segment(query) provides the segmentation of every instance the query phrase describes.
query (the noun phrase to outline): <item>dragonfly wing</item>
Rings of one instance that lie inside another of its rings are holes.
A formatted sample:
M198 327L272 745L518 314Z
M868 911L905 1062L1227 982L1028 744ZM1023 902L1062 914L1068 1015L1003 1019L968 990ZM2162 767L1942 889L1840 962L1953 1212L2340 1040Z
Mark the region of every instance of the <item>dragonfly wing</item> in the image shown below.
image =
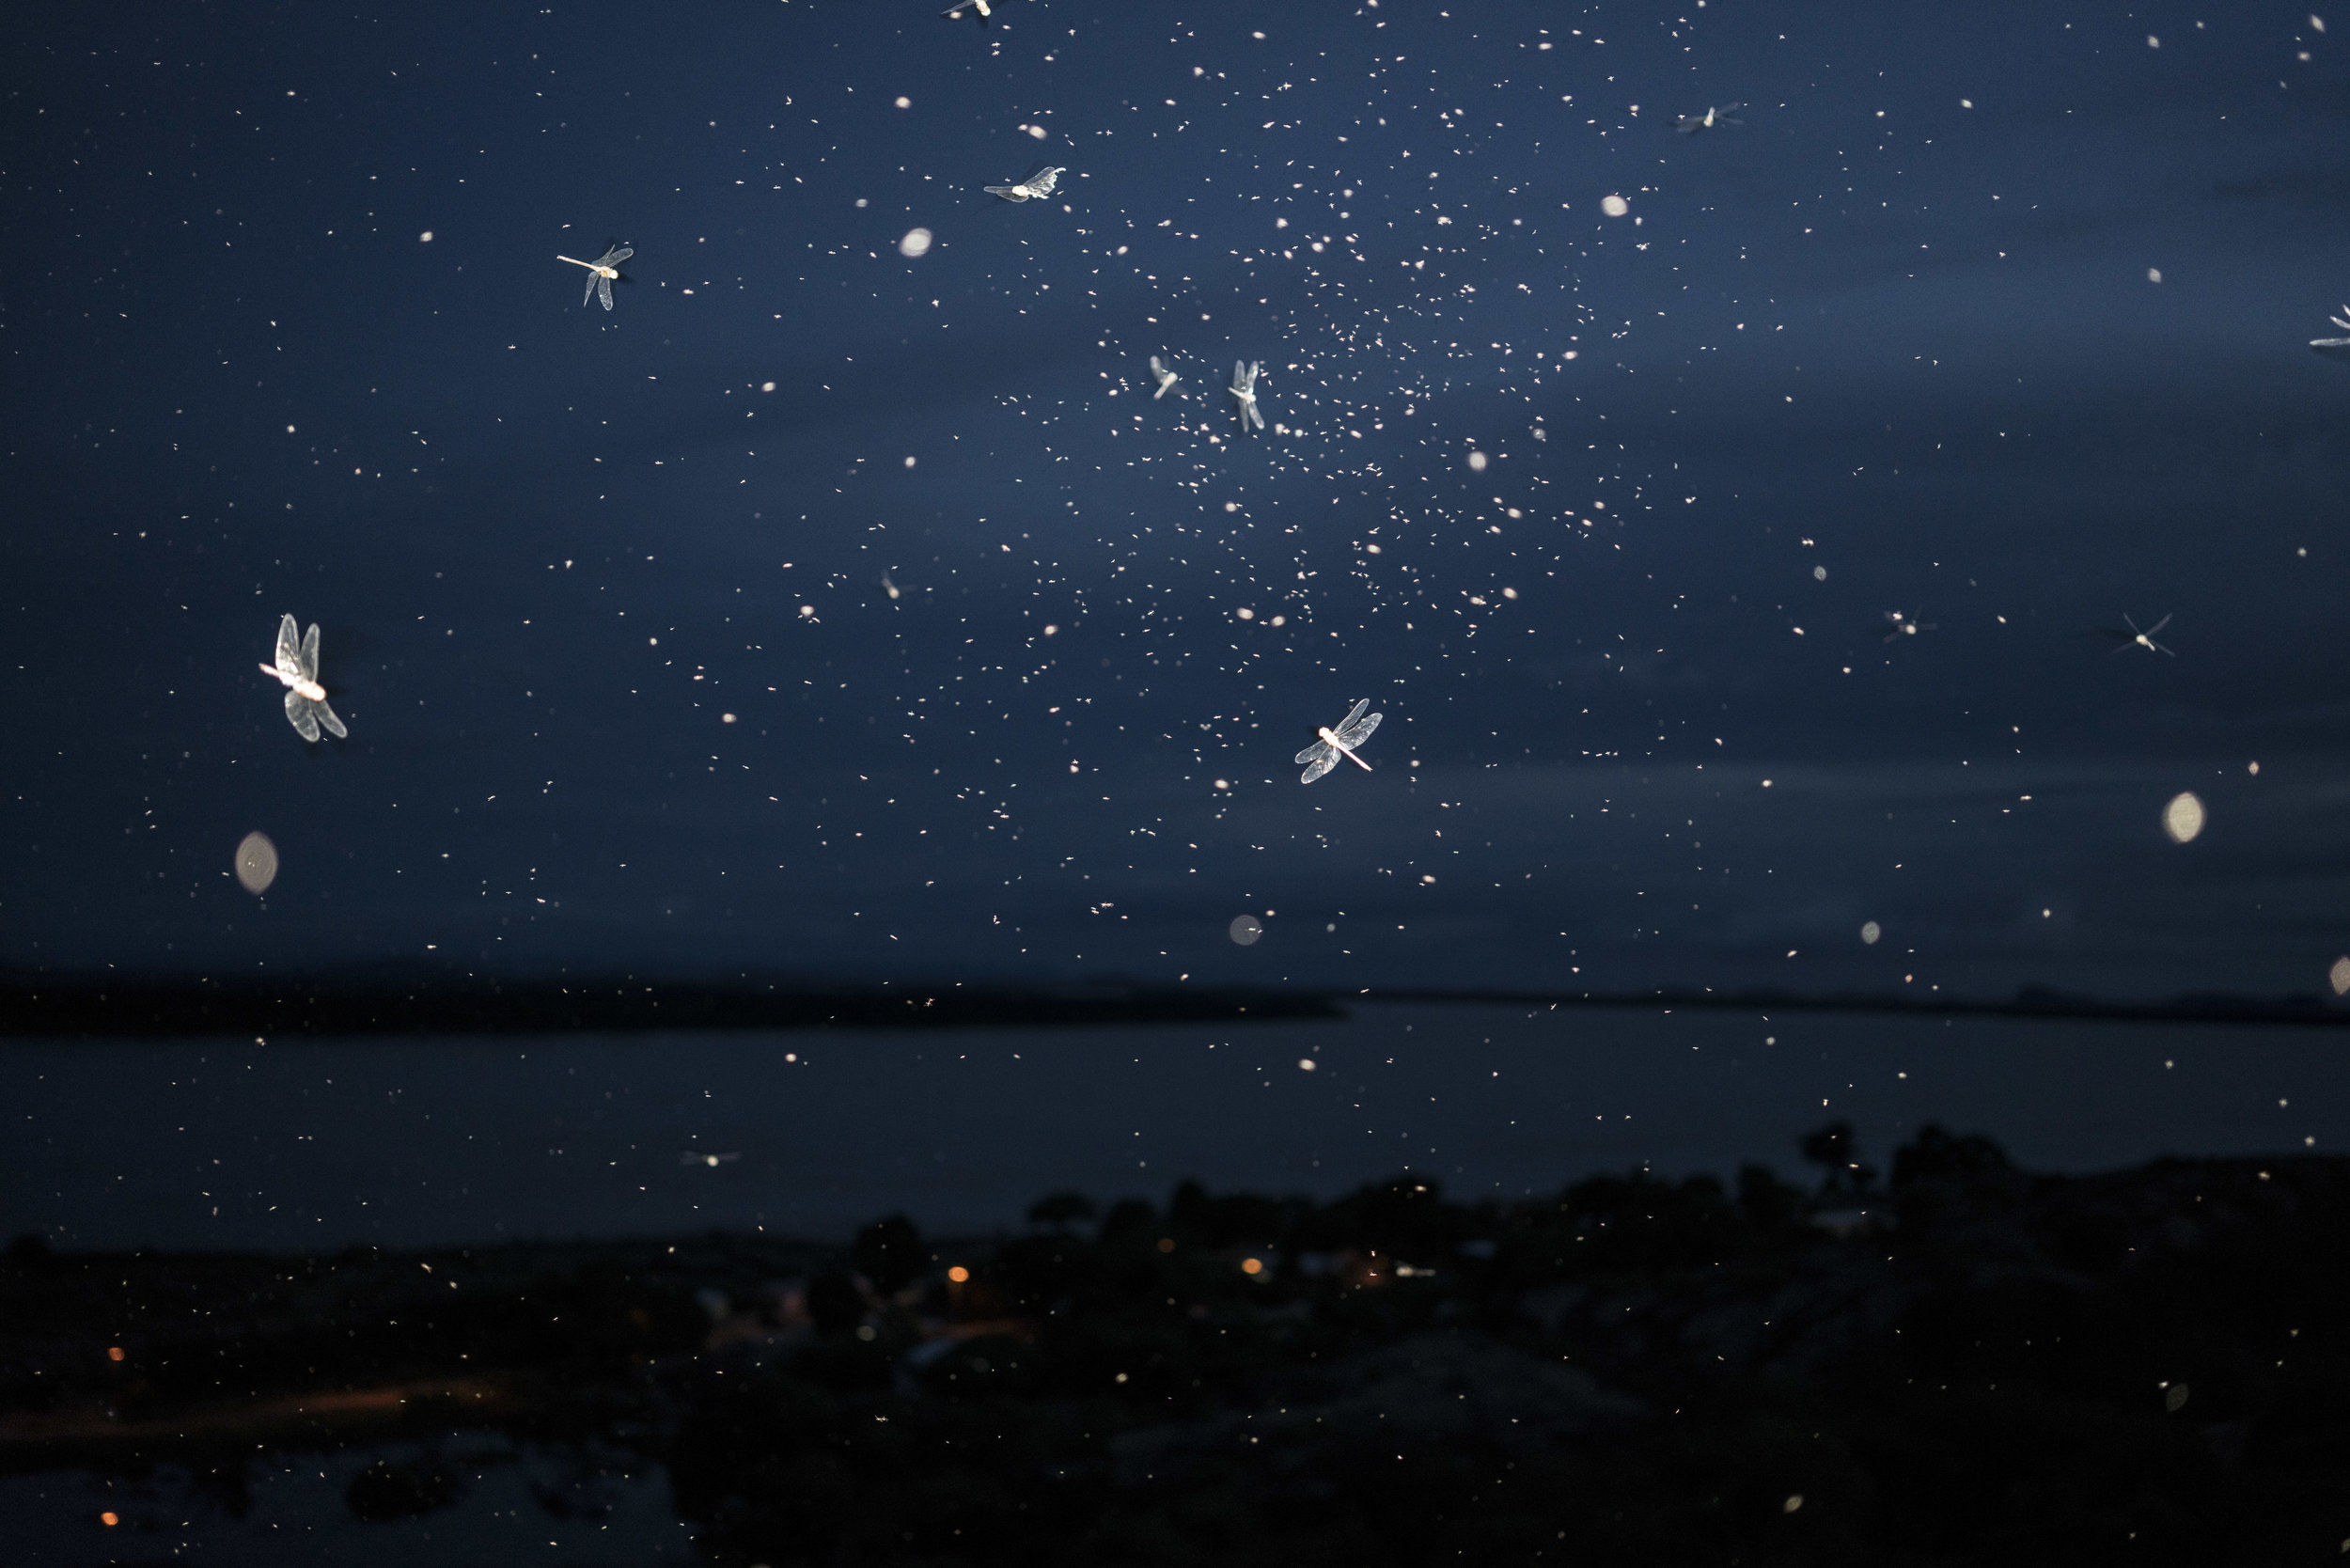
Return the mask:
M1046 167L1028 179L1026 183L1032 195L1041 197L1050 196L1056 188L1058 177L1064 170L1058 167Z
M596 291L604 309L608 312L614 308L614 297L611 279L598 274L595 279Z
M605 263L616 267L633 257L634 253L633 246L619 245L611 249L603 259Z
M1264 427L1261 411L1252 400L1244 405L1244 424L1261 430Z
M348 739L347 729L328 702L321 701L311 704L318 722L325 730L339 739Z
M1334 727L1334 731L1342 736L1360 720L1368 709L1368 699L1359 699L1350 710L1338 726Z
M2161 619L2147 629L2145 635L2150 637L2163 630L2172 618L2172 614L2167 613Z
M1300 751L1293 759L1294 763L1304 764L1330 759L1334 754L1327 744L1318 739Z
M1360 746L1378 726L1383 716L1377 713L1371 713L1358 719L1351 715L1347 724L1338 732L1341 742L1351 748Z
M583 307L593 301L598 284L602 279L590 270L588 277L586 292L583 297Z
M299 654L299 671L305 679L315 681L319 666L320 627L314 621L304 638Z
M282 616L274 651L274 663L277 669L285 674L301 675L300 653L300 631L294 617L289 614Z
M988 193L1011 201L1026 201L1028 197L1026 191L1022 187L1014 185L990 185L982 188Z
M299 693L290 689L285 694L284 705L287 718L306 742L316 742L320 736L319 725L313 712L313 704Z
M1300 778L1301 784L1309 784L1329 772L1337 760L1337 752L1325 750L1325 754L1316 759L1307 766Z

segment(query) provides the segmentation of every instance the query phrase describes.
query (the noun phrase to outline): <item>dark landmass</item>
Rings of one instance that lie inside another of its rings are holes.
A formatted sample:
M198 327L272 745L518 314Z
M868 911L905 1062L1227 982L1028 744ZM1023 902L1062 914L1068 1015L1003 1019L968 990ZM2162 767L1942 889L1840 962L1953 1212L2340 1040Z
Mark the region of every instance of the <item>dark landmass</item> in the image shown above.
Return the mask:
M926 1241L902 1218L877 1220L845 1248L746 1235L306 1259L56 1253L22 1240L0 1261L0 1466L146 1474L169 1462L233 1509L254 1455L473 1430L575 1450L581 1475L541 1506L576 1509L600 1474L664 1464L699 1551L713 1564L1593 1564L2335 1563L2350 1529L2350 1159L2170 1160L2109 1175L2051 1178L2016 1169L1990 1140L1925 1130L1878 1180L1838 1124L1804 1140L1825 1179L1805 1191L1753 1165L1735 1183L1597 1177L1539 1202L1460 1204L1406 1177L1326 1203L1180 1187L1167 1205L1044 1199L1026 1232L973 1242ZM464 1507L465 1471L429 1456L370 1464L348 1488L353 1524Z
M2005 999L1856 994L1798 994L1771 989L1621 992L1275 989L1144 984L1119 979L1055 987L971 986L955 983L815 988L791 980L653 980L610 976L505 980L457 972L352 972L305 977L138 977L31 974L0 972L0 1037L86 1038L356 1036L423 1033L484 1035L679 1030L1090 1026L1136 1023L1231 1022L1338 1018L1348 1002L1483 1004L1544 1008L1811 1011L2253 1025L2350 1026L2350 1009L2311 995L2267 998L2200 994L2150 1001L2102 999L2029 985Z
M1337 1007L1324 994L1230 988L1137 985L1117 980L1056 988L1010 989L964 986L807 989L784 981L677 982L603 977L518 981L439 973L403 977L227 978L0 977L0 1036L60 1038L366 1036L759 1029L1065 1026L1339 1017Z

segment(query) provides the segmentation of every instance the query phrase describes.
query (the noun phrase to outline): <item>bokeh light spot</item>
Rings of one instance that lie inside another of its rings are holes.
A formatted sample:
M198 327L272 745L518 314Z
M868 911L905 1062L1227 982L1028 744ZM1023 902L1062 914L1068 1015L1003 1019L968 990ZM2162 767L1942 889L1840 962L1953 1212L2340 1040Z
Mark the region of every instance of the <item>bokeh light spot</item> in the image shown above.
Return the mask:
M234 868L238 881L249 892L258 895L266 891L274 882L279 870L279 858L273 841L264 833L254 831L245 836L239 843L235 854Z
M1263 927L1255 917L1244 914L1233 918L1228 927L1231 942L1244 947L1255 944L1262 936Z
M1882 933L1879 923L1871 919L1861 926L1859 933L1861 941L1866 945L1873 945L1880 939Z
M1622 217L1629 212L1629 203L1625 198L1618 195L1610 195L1604 197L1601 204L1603 212L1610 217Z
M923 257L932 245L933 235L929 229L917 227L909 230L901 240L899 246L901 255L911 259Z
M2165 832L2176 842L2184 844L2196 839L2203 829L2206 820L2205 806L2193 792L2182 792L2171 799L2164 809L2162 821Z

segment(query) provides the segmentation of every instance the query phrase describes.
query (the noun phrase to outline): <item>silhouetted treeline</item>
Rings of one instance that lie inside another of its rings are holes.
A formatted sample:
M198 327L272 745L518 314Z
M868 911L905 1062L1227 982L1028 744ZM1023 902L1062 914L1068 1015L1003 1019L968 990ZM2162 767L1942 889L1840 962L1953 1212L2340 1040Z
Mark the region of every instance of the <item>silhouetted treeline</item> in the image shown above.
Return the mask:
M2 1452L29 1463L144 1464L167 1453L222 1466L303 1431L225 1427L207 1451L183 1419L111 1448L70 1419L95 1394L126 1417L223 1407L262 1417L289 1393L446 1378L452 1392L427 1418L629 1447L665 1462L699 1550L717 1564L1696 1563L2337 1562L2350 1532L2350 1160L2179 1161L2079 1179L2020 1171L1990 1140L1925 1130L1878 1172L1841 1124L1803 1140L1819 1179L1800 1187L1756 1165L1733 1179L1598 1176L1538 1201L1460 1201L1409 1175L1326 1202L1178 1187L1165 1203L1060 1193L1039 1201L1022 1231L977 1243L927 1242L903 1215L877 1220L842 1249L753 1237L312 1262L55 1256L21 1243L0 1273ZM366 1518L462 1505L462 1477L375 1466L351 1500Z

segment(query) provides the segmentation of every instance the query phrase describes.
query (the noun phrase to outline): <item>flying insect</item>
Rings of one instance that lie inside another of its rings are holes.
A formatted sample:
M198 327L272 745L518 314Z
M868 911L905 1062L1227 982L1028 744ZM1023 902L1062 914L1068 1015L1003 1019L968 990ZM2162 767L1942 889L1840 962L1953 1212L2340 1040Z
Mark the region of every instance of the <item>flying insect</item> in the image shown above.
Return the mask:
M619 265L634 255L633 247L615 243L597 260L590 262L557 255L557 259L586 268L590 274L583 306L600 295L603 308L608 312L614 308L613 282L624 280Z
M1310 784L1334 768L1341 754L1367 771L1373 771L1354 749L1361 745L1378 726L1383 715L1377 713L1367 713L1368 699L1359 700L1336 729L1325 727L1317 730L1318 739L1295 755L1294 761L1305 766L1300 784Z
M273 676L287 687L283 702L287 718L306 742L318 742L321 729L339 739L347 738L347 729L327 701L327 694L318 681L320 627L313 622L306 635L301 633L295 617L283 615L275 644L274 664L259 666L264 673Z
M1065 168L1054 166L1042 166L1015 184L984 186L985 191L1012 202L1025 202L1030 199L1047 197L1054 192L1059 176L1066 172Z
M1256 401L1255 384L1261 369L1260 362L1236 362L1233 381L1228 391L1238 400L1238 413L1244 431L1253 428L1261 431L1264 423Z

